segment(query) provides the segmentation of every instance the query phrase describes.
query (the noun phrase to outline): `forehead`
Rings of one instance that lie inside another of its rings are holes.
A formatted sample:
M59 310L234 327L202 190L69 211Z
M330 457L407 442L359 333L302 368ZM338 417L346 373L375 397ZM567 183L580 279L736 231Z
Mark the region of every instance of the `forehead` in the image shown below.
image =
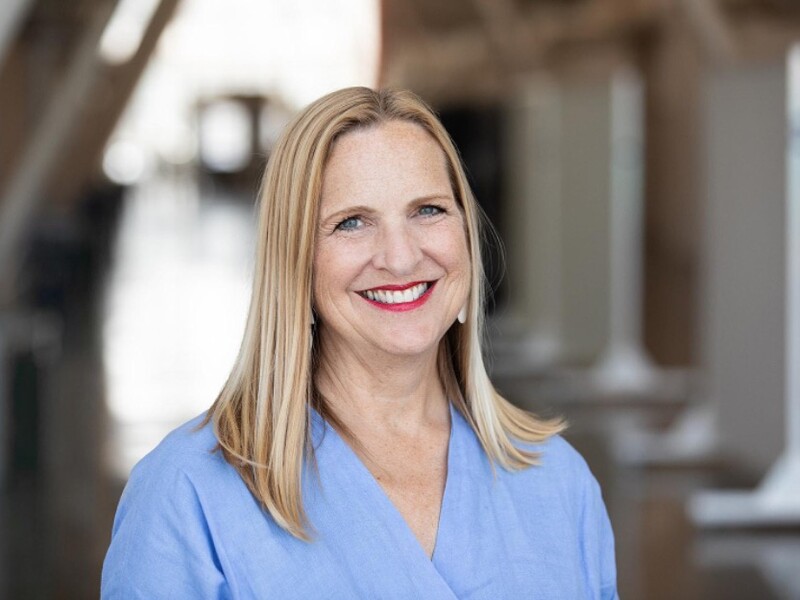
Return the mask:
M390 191L399 194L423 195L433 193L450 193L451 189L446 156L439 144L421 125L404 121L390 121L364 129L358 129L345 134L334 144L323 174L322 191L323 204L342 196L351 197L362 194L372 196Z

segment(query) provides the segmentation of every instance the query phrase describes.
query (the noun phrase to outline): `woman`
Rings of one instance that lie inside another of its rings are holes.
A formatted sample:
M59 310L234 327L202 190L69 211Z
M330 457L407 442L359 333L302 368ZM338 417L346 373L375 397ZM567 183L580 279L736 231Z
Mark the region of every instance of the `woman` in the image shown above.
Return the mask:
M616 598L613 538L598 487L580 456L559 436L561 422L542 421L508 403L492 389L480 353L484 293L478 211L453 144L429 108L411 93L353 88L331 93L310 105L290 123L269 160L261 195L256 275L244 339L230 378L209 412L172 433L134 469L119 506L103 574L104 598Z

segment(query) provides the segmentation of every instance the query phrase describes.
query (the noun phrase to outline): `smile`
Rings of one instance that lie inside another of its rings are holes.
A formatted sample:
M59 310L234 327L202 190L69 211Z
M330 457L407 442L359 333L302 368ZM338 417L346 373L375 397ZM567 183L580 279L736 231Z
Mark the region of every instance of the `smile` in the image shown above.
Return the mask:
M426 302L436 282L417 282L401 286L386 286L358 292L358 294L372 305L386 310L399 311L411 310L420 306Z

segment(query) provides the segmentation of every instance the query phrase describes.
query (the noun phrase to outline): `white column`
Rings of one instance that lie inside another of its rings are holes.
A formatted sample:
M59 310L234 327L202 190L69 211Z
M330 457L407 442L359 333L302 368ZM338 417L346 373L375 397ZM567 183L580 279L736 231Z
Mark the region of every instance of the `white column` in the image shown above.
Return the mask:
M787 128L798 128L798 95L786 93L798 80L797 60L789 60L790 68L783 64L752 67L715 75L709 94L709 210L707 220L710 233L709 271L711 311L708 324L713 351L711 388L718 405L719 438L722 450L740 466L767 473L759 486L753 491L709 491L695 495L689 502L689 514L698 525L723 527L771 524L800 524L800 269L800 146L797 133L787 137Z
M643 231L644 196L644 96L641 78L633 70L620 70L611 78L609 115L610 121L608 156L609 184L607 201L609 206L608 246L609 276L608 303L608 332L604 349L592 373L595 385L603 390L633 392L646 392L658 384L658 376L642 346L642 269L644 248Z
M608 77L594 81L566 82L562 88L561 143L562 243L562 314L563 358L574 365L591 367L585 382L588 394L626 393L641 394L651 392L662 381L642 347L643 179L644 168L643 149L643 90L640 78L632 69L620 68Z
M495 372L514 373L535 371L552 366L561 353L561 258L560 229L561 225L559 144L560 140L560 97L556 83L543 75L532 77L517 90L508 107L506 131L507 148L508 198L506 233L508 303L497 322L501 334L493 344Z

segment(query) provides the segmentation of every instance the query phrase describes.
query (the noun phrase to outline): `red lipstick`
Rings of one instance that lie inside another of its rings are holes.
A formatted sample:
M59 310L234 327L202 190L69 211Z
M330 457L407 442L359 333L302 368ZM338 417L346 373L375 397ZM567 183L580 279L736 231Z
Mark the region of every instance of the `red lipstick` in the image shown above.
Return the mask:
M422 295L414 301L388 304L369 299L365 295L359 294L364 300L373 306L380 309L392 312L403 312L413 310L425 304L429 298L436 282L428 282L428 287ZM394 291L402 291L426 282L421 281L400 285L389 285L373 288L373 290Z

